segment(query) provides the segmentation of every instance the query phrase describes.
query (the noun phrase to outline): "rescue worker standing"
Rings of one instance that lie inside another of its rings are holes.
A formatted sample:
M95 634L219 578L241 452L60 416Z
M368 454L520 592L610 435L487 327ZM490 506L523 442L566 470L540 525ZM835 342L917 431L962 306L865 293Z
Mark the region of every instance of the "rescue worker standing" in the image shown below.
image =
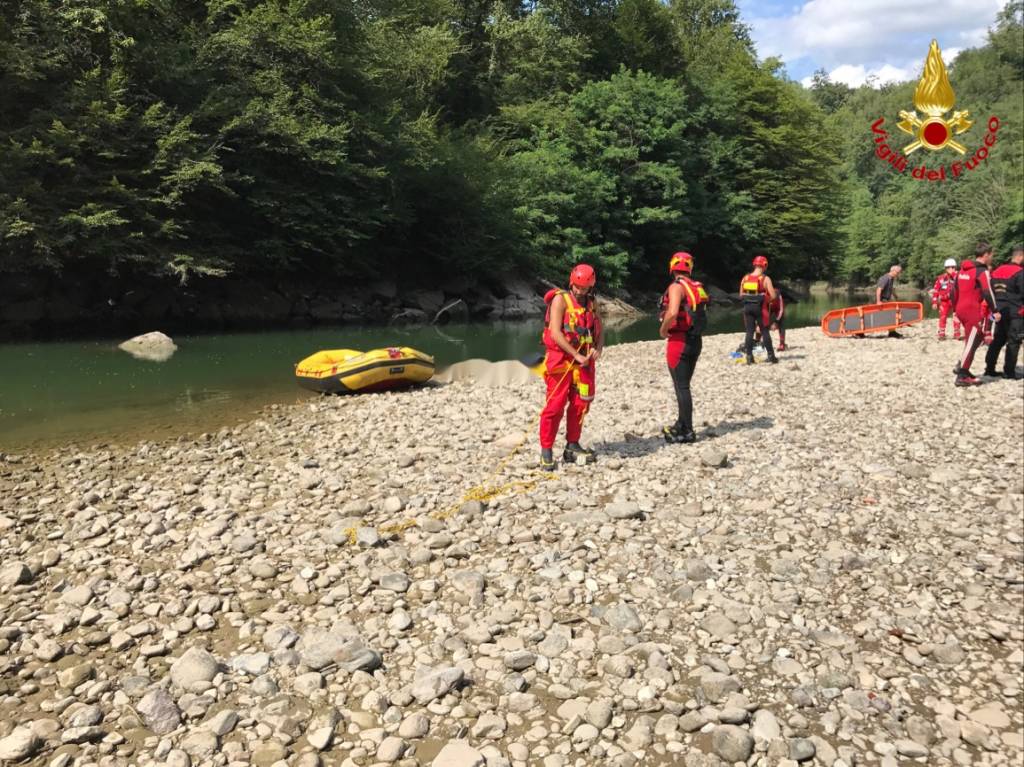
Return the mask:
M785 351L787 347L785 341L784 312L784 300L780 290L776 290L776 298L767 303L766 309L768 317L767 321L771 329L778 331L779 341L776 347L776 351Z
M1017 360L1024 331L1024 262L1024 246L1017 246L1013 249L1010 262L999 266L991 274L992 288L996 303L996 309L1001 317L995 325L993 340L987 351L984 376L997 377L1001 374L996 370L999 354L1005 344L1006 350L1002 376L1009 379L1018 379L1016 371Z
M778 363L767 327L766 307L778 295L771 280L765 273L769 263L765 256L759 255L752 260L753 271L744 276L740 283L740 293L744 323L746 332L745 341L746 364L754 364L753 349L755 328L759 330L770 363Z
M672 443L693 443L697 439L693 427L693 405L690 384L702 347L702 334L706 325L706 310L708 295L703 286L691 278L694 259L689 253L679 252L670 257L669 272L673 281L666 290L661 301L661 324L658 335L667 340L666 357L678 404L678 416L674 425L663 427L663 435L666 441Z
M943 273L938 276L931 291L932 307L939 310L938 340L945 340L946 334L947 319L952 314L954 340L961 340L961 325L953 310L952 291L957 272L957 265L955 259L950 258L945 260Z
M975 261L963 260L953 288L953 297L956 315L964 326L965 342L962 355L956 368L954 368L956 386L972 386L981 384L981 379L972 376L970 369L974 355L982 342L984 333L983 326L990 307L996 307L996 301L991 288L988 269L992 259L992 247L983 242L977 245ZM1001 317L997 312L993 318L998 322Z
M595 393L595 365L602 352L604 342L600 319L596 312L592 293L596 283L595 270L587 264L579 264L571 271L568 290L552 290L544 297L548 305L543 341L546 348L544 378L547 390L547 399L540 418L541 469L551 470L555 468L552 449L564 411L566 416L566 447L563 454L563 461L574 463L579 455L589 463L594 460L594 452L580 445L583 419Z
M876 284L876 303L883 303L897 300L895 288L898 279L902 271L902 267L897 264L893 264L887 273L881 276ZM888 331L888 337L895 338L902 338L902 335L893 329Z

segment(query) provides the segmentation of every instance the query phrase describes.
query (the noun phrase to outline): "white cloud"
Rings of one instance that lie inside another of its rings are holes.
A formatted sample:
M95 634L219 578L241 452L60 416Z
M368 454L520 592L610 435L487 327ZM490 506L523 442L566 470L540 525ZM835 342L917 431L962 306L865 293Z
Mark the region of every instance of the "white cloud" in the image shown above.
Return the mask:
M863 65L842 64L828 71L829 79L833 82L843 83L855 88L865 84L870 78L876 88L889 83L916 80L920 77L923 64L922 60L910 62L904 66L896 66L887 63L877 67L867 67ZM943 60L949 66L962 49L958 48L950 48L943 52ZM810 87L812 83L812 76L808 76L801 79L801 83L806 87Z
M807 56L829 70L850 61L868 68L886 63L902 68L912 61L923 61L929 40L935 37L941 46L960 49L983 44L988 27L994 20L1005 0L903 0L897 3L892 0L808 0L787 16L748 18L761 57L778 56L788 63Z

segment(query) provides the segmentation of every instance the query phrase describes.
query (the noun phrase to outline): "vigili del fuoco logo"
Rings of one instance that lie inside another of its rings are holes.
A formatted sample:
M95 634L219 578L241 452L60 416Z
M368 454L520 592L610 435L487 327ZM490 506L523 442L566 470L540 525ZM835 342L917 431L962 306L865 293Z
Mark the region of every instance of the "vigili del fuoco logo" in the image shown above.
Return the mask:
M890 144L890 134L883 127L885 120L882 116L872 124L876 156L889 164L900 173L905 173L909 165L907 158L921 148L937 153L948 149L966 157L969 148L955 138L970 129L974 123L969 117L969 110L954 110L955 98L937 40L932 40L922 75L914 94L914 111L901 110L899 115L902 119L896 126L914 139L901 148L893 148ZM938 182L958 178L967 171L973 171L988 158L990 149L995 143L1001 121L993 115L988 121L987 131L982 144L965 160L956 160L947 165L943 162L932 168L923 163L910 171L914 179ZM944 115L954 109L948 120Z

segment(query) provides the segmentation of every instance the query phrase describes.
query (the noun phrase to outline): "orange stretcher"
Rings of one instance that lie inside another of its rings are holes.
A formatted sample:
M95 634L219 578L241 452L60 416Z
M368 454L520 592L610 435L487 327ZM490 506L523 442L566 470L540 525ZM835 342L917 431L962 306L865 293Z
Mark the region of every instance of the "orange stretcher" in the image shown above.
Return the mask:
M830 337L847 337L872 333L885 332L917 323L924 319L924 308L920 302L885 302L851 307L831 311L822 316L821 325L823 333Z

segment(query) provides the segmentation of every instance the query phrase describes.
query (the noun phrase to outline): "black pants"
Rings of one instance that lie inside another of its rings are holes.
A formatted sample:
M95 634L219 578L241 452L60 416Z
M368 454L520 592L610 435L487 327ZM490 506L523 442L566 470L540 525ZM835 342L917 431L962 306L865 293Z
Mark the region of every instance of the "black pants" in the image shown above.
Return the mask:
M768 359L773 359L775 355L770 334L764 324L762 312L760 306L752 307L744 306L743 313L746 333L745 340L745 351L748 362L753 359L754 331L759 330L763 344L767 353Z
M1015 373L1018 355L1024 333L1024 318L1007 313L1003 314L999 322L994 325L993 340L988 349L985 361L985 371L990 372L995 371L999 355L1005 344L1006 352L1003 369L1005 373L1011 374Z
M693 431L693 404L690 384L699 357L702 349L702 338L698 336L693 339L688 339L684 351L675 367L669 367L677 399L678 409L678 417L675 426L676 430L685 434Z

